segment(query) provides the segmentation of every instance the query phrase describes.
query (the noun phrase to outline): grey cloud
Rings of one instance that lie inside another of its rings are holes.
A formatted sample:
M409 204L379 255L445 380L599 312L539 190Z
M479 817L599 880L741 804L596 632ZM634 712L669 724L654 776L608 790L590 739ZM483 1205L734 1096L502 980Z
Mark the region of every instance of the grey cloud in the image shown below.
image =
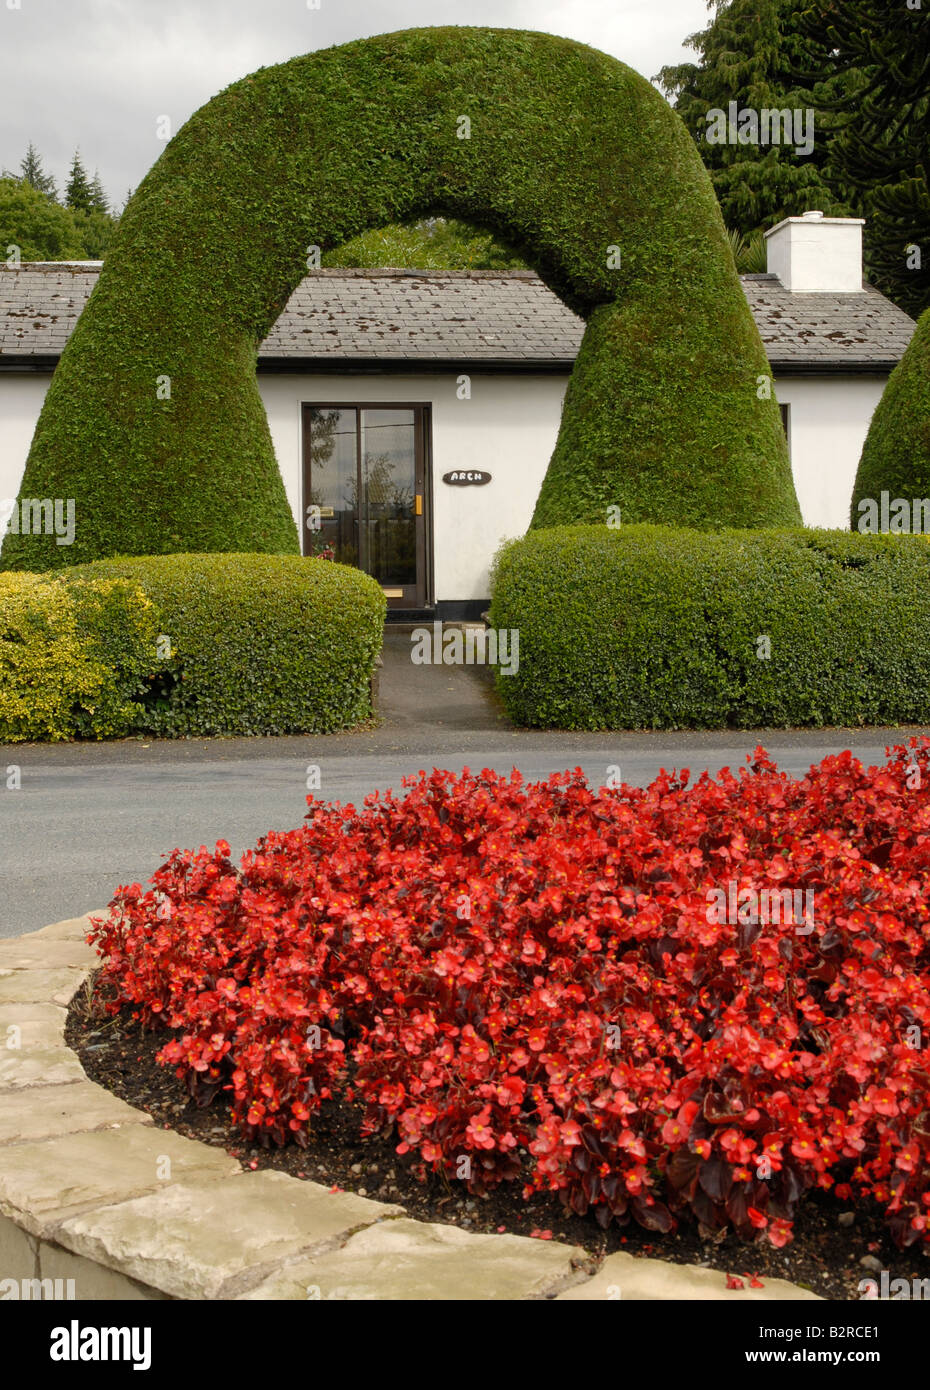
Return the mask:
M17 170L29 139L39 147L48 170L63 184L76 145L91 172L97 166L110 197L121 203L127 188L136 186L164 147L155 134L157 117L168 114L174 130L217 91L257 68L355 38L421 25L458 24L537 29L578 39L606 50L650 77L662 64L682 58L682 38L707 23L705 0L580 0L564 5L545 0L343 0L319 0L320 9L310 9L306 0L21 0L21 9L11 10L0 0L0 79L4 117L0 139L0 168Z

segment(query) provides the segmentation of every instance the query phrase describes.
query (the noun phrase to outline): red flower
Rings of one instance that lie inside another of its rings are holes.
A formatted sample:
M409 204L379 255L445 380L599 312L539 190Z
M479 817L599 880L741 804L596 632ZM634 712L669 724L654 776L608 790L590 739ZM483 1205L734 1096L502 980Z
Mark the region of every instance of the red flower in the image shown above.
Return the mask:
M496 1147L496 1140L489 1124L490 1112L490 1107L486 1107L469 1121L466 1131L466 1137L471 1148L492 1149Z
M435 1170L480 1194L508 1182L527 1194L557 1193L568 1210L637 1221L656 1233L695 1219L786 1245L798 1207L813 1188L884 1208L892 1240L930 1247L923 1039L930 1022L930 775L914 788L908 772L912 756L928 764L928 743L890 750L885 768L865 768L849 753L828 757L801 778L784 776L760 749L741 772L699 778L663 773L647 788L598 793L574 770L529 787L515 774L433 772L406 780L403 795L369 796L361 810L313 800L303 828L270 834L235 867L226 844L172 853L147 884L122 887L88 936L104 958L98 981L101 1001L166 1034L159 1055L197 1103L227 1101L248 1145L312 1144L313 1119L332 1096L360 1104L365 1135L379 1135L412 1160L413 1171ZM729 904L731 883L739 890L814 892L819 930L805 935L775 915L761 924L707 921L708 902ZM456 911L464 894L472 906L466 921Z
M893 1091L887 1088L879 1088L871 1087L866 1094L866 1100L870 1103L873 1110L877 1113L890 1116L896 1116L900 1111Z
M772 1221L767 1232L768 1238L772 1244L778 1248L782 1248L793 1239L792 1222L780 1218Z

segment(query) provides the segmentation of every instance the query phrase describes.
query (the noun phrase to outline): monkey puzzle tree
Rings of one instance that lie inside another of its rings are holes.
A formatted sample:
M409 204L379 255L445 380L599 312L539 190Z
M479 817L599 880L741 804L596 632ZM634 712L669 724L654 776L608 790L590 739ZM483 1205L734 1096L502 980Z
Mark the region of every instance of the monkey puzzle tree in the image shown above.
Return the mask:
M858 0L854 6L837 0L809 0L803 18L806 29L828 49L830 66L835 73L857 73L858 79L846 93L835 90L823 100L832 103L839 126L833 142L832 160L860 198L867 219L866 246L869 275L897 304L916 317L930 306L930 0L902 0L890 6L886 0Z

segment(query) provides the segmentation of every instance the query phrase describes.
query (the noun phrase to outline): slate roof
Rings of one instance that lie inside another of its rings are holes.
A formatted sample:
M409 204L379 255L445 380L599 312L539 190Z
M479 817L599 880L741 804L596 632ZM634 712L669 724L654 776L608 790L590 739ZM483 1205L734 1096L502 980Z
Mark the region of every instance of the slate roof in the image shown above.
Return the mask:
M406 271L380 270L323 270L312 273L298 287L259 352L260 365L267 369L386 363L396 367L409 363L413 369L444 362L473 362L517 369L570 369L581 341L584 323L530 271ZM791 294L773 274L740 277L774 371L890 371L901 358L916 324L871 286L859 294ZM57 360L99 275L99 262L26 264L16 270L0 269L0 366L50 366Z
M904 354L917 324L873 287L866 285L861 293L790 293L774 274L742 275L741 281L773 370L790 373L791 368L848 369L892 369Z

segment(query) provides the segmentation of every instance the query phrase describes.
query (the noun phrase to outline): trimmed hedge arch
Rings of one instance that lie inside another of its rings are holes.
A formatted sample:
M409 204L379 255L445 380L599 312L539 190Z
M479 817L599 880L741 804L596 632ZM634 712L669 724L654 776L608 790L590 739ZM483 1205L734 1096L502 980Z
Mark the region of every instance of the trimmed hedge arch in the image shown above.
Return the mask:
M910 503L915 499L930 496L930 312L929 308L919 319L917 329L903 357L890 376L873 417L860 460L851 503L851 528L856 531L860 520L859 503L868 499L880 504L881 492L888 491L891 500L902 496Z
M757 379L770 373L764 350L740 287L709 177L683 124L648 82L623 64L579 43L538 33L480 28L432 28L363 39L264 69L232 85L200 109L173 138L126 208L99 281L55 372L29 454L21 496L75 498L78 533L73 547L58 547L51 536L8 536L2 554L3 567L41 569L123 553L244 550L295 551L297 538L255 379L256 350L307 270L308 246L329 249L368 229L440 209L498 230L520 248L550 286L589 322L569 388L558 440L532 524L604 519L608 505L619 505L623 518L703 526L797 523L799 515L777 406L757 396Z

